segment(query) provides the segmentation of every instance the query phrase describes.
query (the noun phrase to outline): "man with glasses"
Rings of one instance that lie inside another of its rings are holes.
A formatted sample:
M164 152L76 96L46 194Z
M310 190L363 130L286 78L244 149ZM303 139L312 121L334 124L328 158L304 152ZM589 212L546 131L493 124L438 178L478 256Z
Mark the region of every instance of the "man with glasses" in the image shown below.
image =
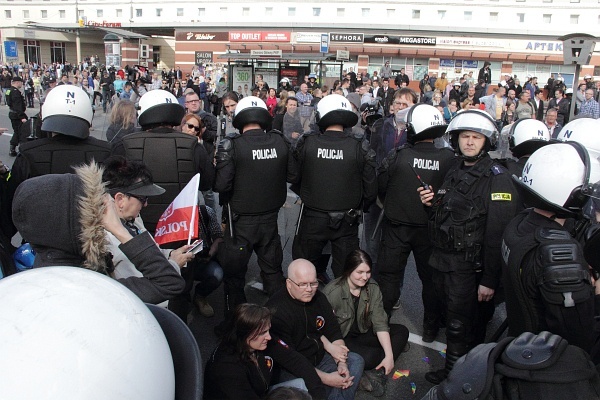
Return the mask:
M578 116L583 117L583 116L590 117L596 119L600 118L600 106L598 102L593 98L594 94L593 89L585 89L585 99L582 101L580 110Z
M319 291L315 267L310 261L303 259L296 259L289 266L285 287L273 295L266 305L269 308L277 310L273 313L271 329L283 345L305 357L314 365L317 373L326 387L327 399L354 399L364 367L364 361L360 355L350 352L345 345L340 327L331 305L324 294ZM286 370L282 370L281 381L295 378Z

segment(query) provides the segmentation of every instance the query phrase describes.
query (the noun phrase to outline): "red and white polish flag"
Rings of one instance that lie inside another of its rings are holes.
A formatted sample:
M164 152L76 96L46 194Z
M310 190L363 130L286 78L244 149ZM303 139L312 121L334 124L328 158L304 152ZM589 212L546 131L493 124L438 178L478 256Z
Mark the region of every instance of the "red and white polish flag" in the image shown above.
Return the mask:
M157 225L154 240L160 245L171 242L186 240L190 244L192 239L198 238L198 192L200 180L200 174L196 174L173 201L162 214Z

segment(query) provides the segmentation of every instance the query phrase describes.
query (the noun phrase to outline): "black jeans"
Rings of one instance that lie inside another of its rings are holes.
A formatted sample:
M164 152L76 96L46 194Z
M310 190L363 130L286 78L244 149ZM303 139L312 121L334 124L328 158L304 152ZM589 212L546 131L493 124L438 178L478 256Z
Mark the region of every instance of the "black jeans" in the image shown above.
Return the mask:
M363 357L365 364L364 369L369 370L374 369L384 359L385 355L384 351L375 333L371 328L368 332L353 337L347 336L344 339L345 345L349 348L351 352L357 353ZM400 324L389 324L393 357L396 361L403 350L408 340L409 332L405 326Z

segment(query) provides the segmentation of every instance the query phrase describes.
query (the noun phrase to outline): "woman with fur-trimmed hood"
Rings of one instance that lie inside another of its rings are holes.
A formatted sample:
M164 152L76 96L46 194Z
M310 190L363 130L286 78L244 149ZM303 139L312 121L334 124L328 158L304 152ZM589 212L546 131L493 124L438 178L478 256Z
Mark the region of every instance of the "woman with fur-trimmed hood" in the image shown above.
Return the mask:
M116 279L137 295L142 301L157 304L173 297L181 292L185 286L185 281L171 265L147 231L134 236L123 226L117 212L114 199L107 193L102 178L103 169L93 162L75 169L75 174L46 175L25 180L17 189L13 204L13 221L23 238L30 243L36 253L34 267L59 266L81 267L114 277L111 256L107 249L106 230L115 236L120 242L119 248L144 276Z

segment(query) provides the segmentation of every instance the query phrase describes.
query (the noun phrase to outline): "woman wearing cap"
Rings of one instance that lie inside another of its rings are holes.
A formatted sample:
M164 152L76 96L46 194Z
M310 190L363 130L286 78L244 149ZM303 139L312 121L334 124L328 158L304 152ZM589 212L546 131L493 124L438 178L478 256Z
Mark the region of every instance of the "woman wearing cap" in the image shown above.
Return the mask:
M136 293L143 301L157 304L170 299L183 290L180 268L185 267L187 262L195 256L191 253L184 253L191 246L183 246L174 250L162 250L165 259L160 260L142 256L137 259L129 259L119 247L121 240L115 235L107 230L106 235L109 242L108 250L112 255L114 270L112 274L116 279L127 280L134 282L138 279L149 280L152 284L151 290L146 293ZM105 170L102 175L102 179L106 184L107 190L114 200L117 213L121 223L133 238L137 237L146 231L139 214L141 210L147 203L147 197L163 194L164 189L154 184L150 170L143 163L127 160L120 156L114 156L104 161ZM145 270L141 267L151 262L155 263L152 270Z

